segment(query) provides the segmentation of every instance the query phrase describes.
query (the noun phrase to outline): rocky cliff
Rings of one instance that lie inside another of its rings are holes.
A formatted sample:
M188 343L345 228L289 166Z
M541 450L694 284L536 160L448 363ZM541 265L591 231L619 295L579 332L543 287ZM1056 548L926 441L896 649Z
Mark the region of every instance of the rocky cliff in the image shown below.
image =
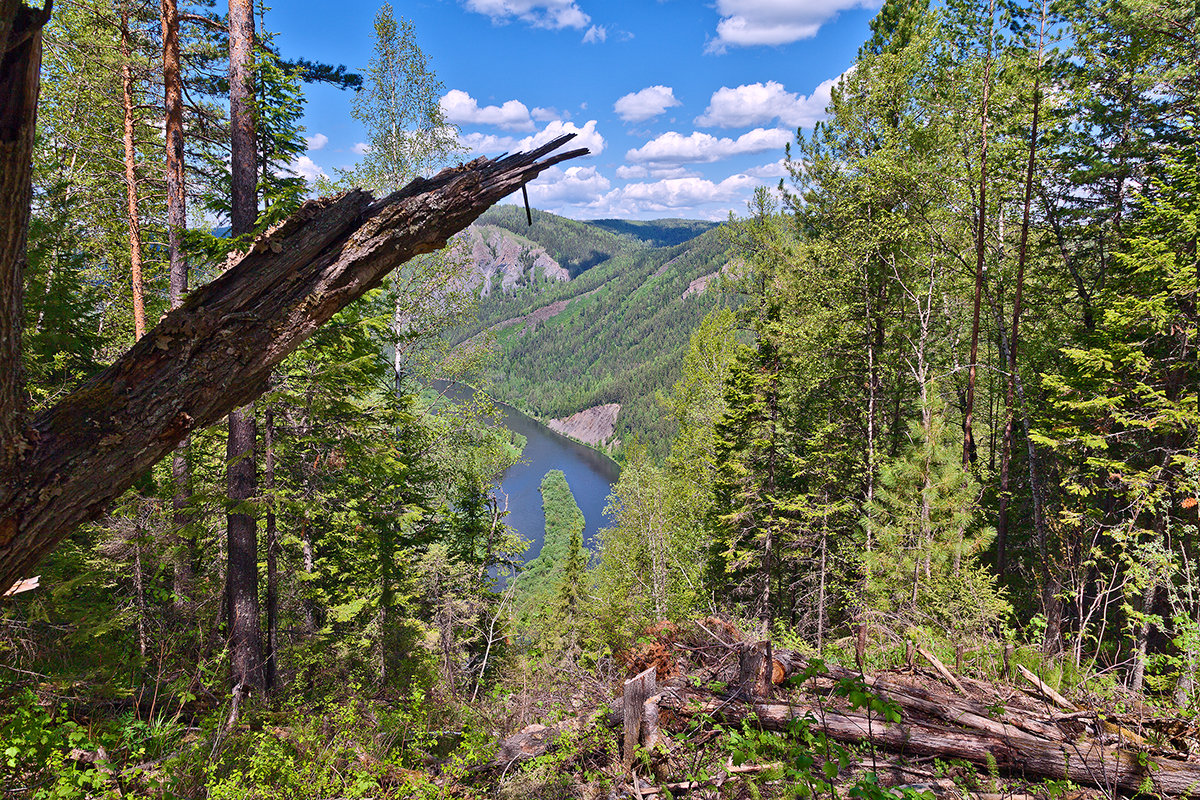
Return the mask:
M478 224L470 227L466 233L465 247L471 263L468 280L472 288L478 287L481 296L485 297L497 290L507 292L521 285L526 285L537 280L560 281L569 280L570 274L542 247L502 228Z
M552 430L593 446L608 444L612 438L621 405L612 403L591 407L563 419L551 419L546 425Z

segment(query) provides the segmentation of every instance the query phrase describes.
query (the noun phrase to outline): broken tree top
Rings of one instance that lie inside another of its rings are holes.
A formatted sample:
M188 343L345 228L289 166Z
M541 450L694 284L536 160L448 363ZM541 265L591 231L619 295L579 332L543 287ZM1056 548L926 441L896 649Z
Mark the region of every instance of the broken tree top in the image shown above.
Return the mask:
M589 153L586 148L550 155L574 136L568 133L532 151L493 159L481 158L412 183L379 201L361 189L305 203L296 213L254 242L220 277L198 289L106 370L22 427L16 442L0 441L0 448L15 453L15 467L0 482L0 586L8 587L32 571L36 561L79 524L100 515L111 502L193 430L207 426L261 394L271 369L340 309L378 285L389 272L414 256L438 249L500 199L516 191L552 165Z

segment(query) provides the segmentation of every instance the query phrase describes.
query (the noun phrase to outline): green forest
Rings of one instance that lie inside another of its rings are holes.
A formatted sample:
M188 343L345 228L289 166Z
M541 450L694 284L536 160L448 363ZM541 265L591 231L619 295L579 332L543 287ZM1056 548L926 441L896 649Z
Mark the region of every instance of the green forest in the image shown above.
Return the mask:
M481 342L495 352L492 361L481 369L480 377L495 397L539 419L563 418L589 407L609 403L622 405L613 438L625 442L636 439L663 457L673 436L673 423L657 398L678 380L680 365L691 332L706 313L730 300L716 291L684 296L692 280L719 273L728 262L728 243L713 225L697 221L671 220L649 223L606 221L577 222L539 211L533 215L533 225L527 225L523 209L500 205L483 214L479 223L499 226L536 242L573 275L568 282L535 283L507 293L496 292L480 300L478 316L448 334L448 341L457 345L469 341L468 352ZM509 326L499 324L565 300L566 309L541 323Z
M0 0L0 794L7 798L852 798L878 800L1186 797L1200 789L1200 736L1200 329L1200 7L1189 0L884 0L852 67L833 86L823 120L798 131L782 155L788 176L719 226L699 221L577 220L495 203L577 152L561 138L506 157L465 161L418 31L386 3L375 16L373 54L362 73L281 53L262 5L78 0L39 7ZM527 565L495 485L526 443L495 423L491 395L543 419L619 402L620 476L608 500L612 524L585 548L583 515L561 470L541 482L546 546ZM572 276L478 297L450 238L478 218L543 246ZM369 138L356 165L310 183L284 167L305 151L304 104L316 85L344 92ZM471 403L450 402L431 387L435 378L484 388ZM561 300L565 310L535 325L498 325Z

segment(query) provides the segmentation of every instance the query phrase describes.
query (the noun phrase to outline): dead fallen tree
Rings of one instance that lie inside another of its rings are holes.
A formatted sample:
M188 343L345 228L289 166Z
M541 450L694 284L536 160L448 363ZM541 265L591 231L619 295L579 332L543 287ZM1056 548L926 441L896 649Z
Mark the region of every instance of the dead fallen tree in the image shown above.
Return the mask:
M588 153L583 148L544 158L572 138L567 134L531 152L495 159L479 159L427 179L419 179L380 201L361 190L305 203L297 213L263 236L218 278L197 290L113 364L64 399L20 428L15 465L0 477L0 587L6 589L33 571L35 563L78 525L101 514L111 502L193 430L208 426L263 393L270 370L344 306L376 287L391 270L416 255L438 249L494 203L518 189L552 165Z
M868 744L904 756L934 756L945 759L962 759L985 768L992 763L1008 774L1029 778L1069 779L1085 785L1133 792L1146 790L1165 795L1195 794L1200 788L1200 765L1084 741L1054 740L1037 736L1013 725L960 716L958 726L929 719L925 708L915 713L904 696L886 692L888 698L898 702L903 710L900 723L891 723L850 710L835 710L812 703L733 702L689 690L666 696L659 704L685 719L705 714L724 722L748 721L766 730L787 731L796 719L805 719L835 741Z
M872 745L880 762L887 762L902 773L928 759L960 760L1019 779L1069 779L1081 785L1096 787L1109 794L1147 792L1167 796L1185 796L1200 792L1200 765L1183 752L1152 748L1144 737L1068 702L1047 704L1044 684L1028 695L1015 687L958 677L903 669L870 675L832 665L810 665L801 655L760 642L732 641L702 622L695 627L708 641L676 631L658 640L661 646L646 648L646 659L630 661L629 668L639 673L624 684L610 711L592 719L621 733L622 774L630 774L633 745L672 749L672 738L686 731L692 740L712 722L746 724L788 735L800 720L837 742ZM522 733L503 744L496 769L539 755L555 745L559 729L539 729L537 738ZM885 701L900 715L890 720L852 706L844 697L862 689ZM667 780L663 785L676 790L689 787ZM559 726L587 724L582 717ZM657 682L656 669L672 677Z

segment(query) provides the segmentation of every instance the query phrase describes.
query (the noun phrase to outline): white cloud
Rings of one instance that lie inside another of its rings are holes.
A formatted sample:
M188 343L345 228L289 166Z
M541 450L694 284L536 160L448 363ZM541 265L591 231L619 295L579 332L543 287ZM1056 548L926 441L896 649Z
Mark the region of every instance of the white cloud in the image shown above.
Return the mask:
M745 174L752 177L761 178L782 178L790 176L785 160L781 158L780 160L746 170Z
M582 43L602 43L606 41L607 35L607 29L603 26L592 25L585 34L582 39Z
M628 184L620 190L622 199L640 204L644 209L664 211L715 203L727 203L738 199L760 182L744 174L731 176L717 183L699 177L665 179L652 183L636 183Z
M631 162L663 165L689 163L709 163L733 156L783 148L791 139L791 133L784 129L757 128L734 139L728 138L718 138L704 132L694 132L688 136L672 131L662 134L639 148L629 150L626 154L626 160Z
M584 167L575 166L562 169L556 166L546 170L527 187L531 204L541 208L563 204L577 205L590 203L610 189L611 182L592 166Z
M530 112L533 120L540 122L545 122L562 119L570 119L570 112L563 112L553 107L549 108L535 107Z
M630 122L641 122L652 118L664 112L667 108L680 105L680 101L674 97L673 88L660 85L648 87L637 92L624 95L614 103L614 110L623 121Z
M440 106L448 121L458 124L491 125L510 130L532 131L535 127L528 108L518 100L508 100L499 106L493 105L480 107L477 101L466 92L453 88L440 99Z
M370 149L369 144L362 142L357 142L351 147L351 152L357 155L365 155Z
M716 38L709 41L707 52L722 53L729 46L781 45L813 37L824 23L836 17L839 12L853 8L875 8L882 4L880 0L759 0L717 0L717 9L722 18L718 24Z
M320 133L318 133L310 137L305 138L306 144L308 151L318 151L324 148L329 141L327 136Z
M504 24L516 18L534 27L554 29L586 27L590 21L590 16L583 12L573 0L465 0L465 5L468 10L489 16L494 24Z
M307 181L311 182L321 177L328 177L327 173L307 155L303 155L298 157L295 161L288 165L287 170L294 175L303 178Z
M536 148L566 133L575 133L576 137L568 143L567 147L573 149L586 146L594 156L604 150L606 143L602 135L596 131L596 120L590 120L581 128L573 123L560 120L553 120L538 133L520 139L510 136L500 136L476 132L460 135L460 142L467 151L473 154L494 155L499 152L527 151Z
M682 166L659 168L648 167L644 165L622 165L616 169L616 176L623 180L640 180L648 178L664 179L669 178L698 177L700 173Z
M788 92L782 84L775 81L742 85L735 88L723 87L714 92L704 113L694 120L698 125L722 127L742 127L765 124L775 120L792 127L810 128L825 117L825 109L830 101L832 88L841 80L840 76L820 83L809 96Z

